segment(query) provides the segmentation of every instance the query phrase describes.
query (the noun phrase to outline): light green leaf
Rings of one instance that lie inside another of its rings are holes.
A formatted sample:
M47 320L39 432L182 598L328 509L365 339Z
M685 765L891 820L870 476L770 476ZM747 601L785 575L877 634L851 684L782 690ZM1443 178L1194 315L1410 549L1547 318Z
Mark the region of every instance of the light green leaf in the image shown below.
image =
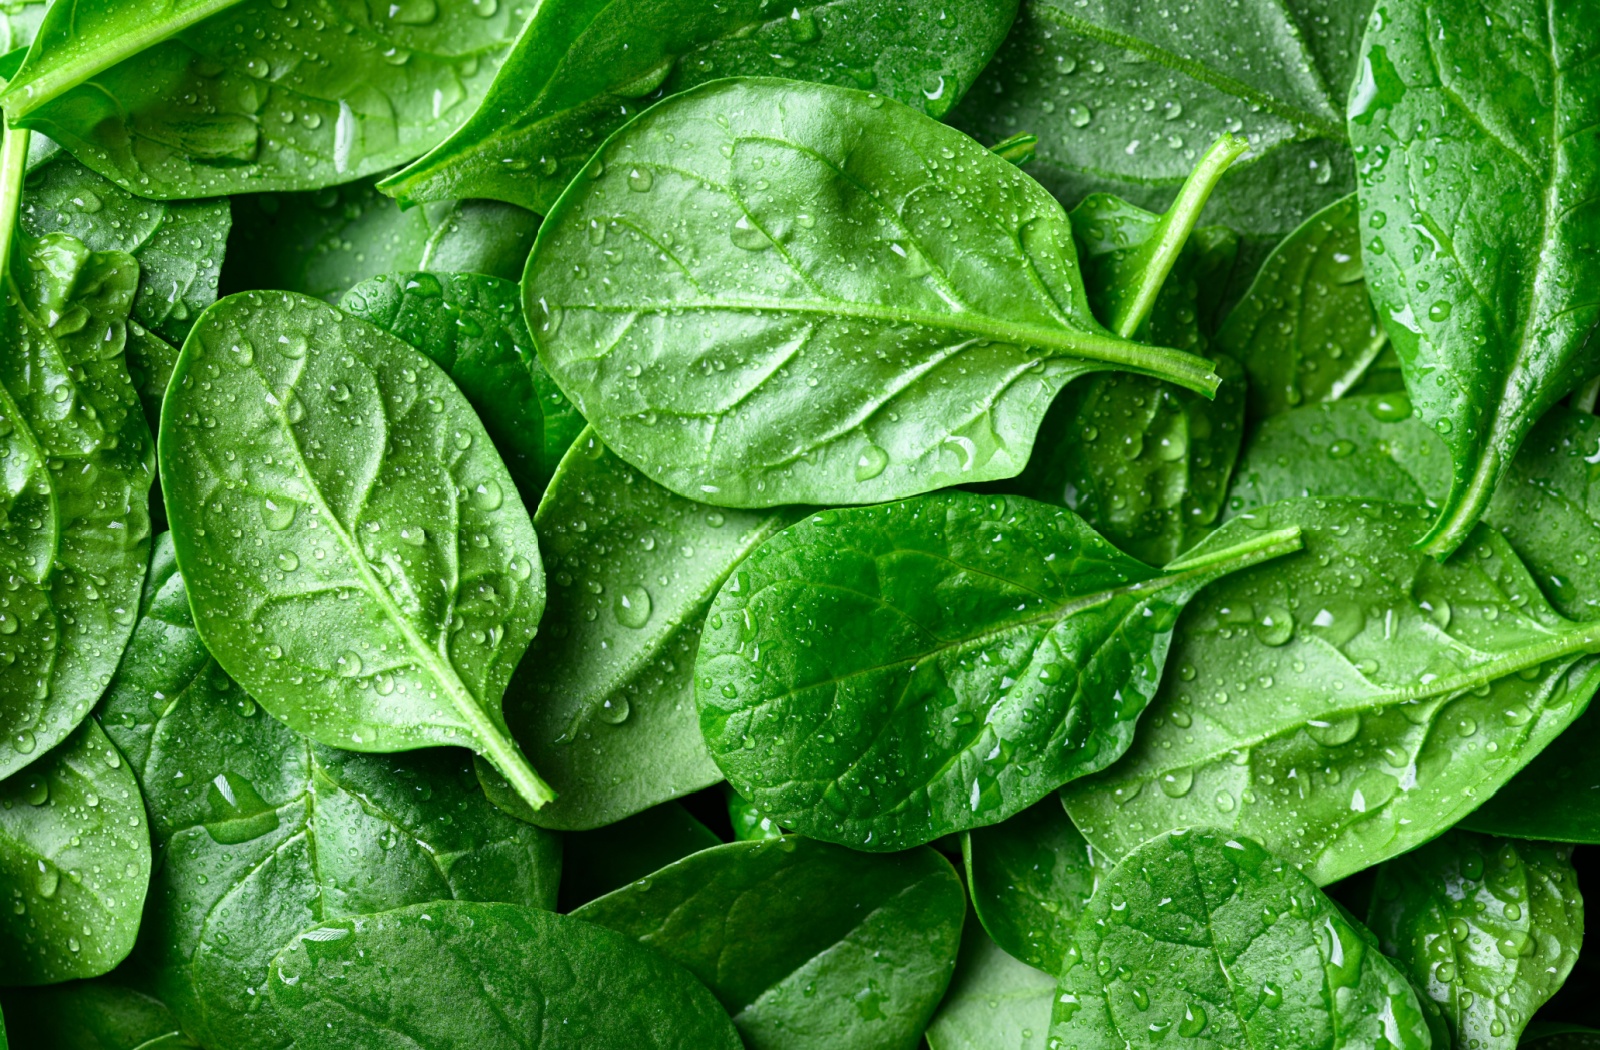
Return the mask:
M1003 1047L1013 1050L1046 1050L1055 978L1014 958L993 942L978 923L969 921L965 930L954 978L925 1035L931 1050L992 1050Z

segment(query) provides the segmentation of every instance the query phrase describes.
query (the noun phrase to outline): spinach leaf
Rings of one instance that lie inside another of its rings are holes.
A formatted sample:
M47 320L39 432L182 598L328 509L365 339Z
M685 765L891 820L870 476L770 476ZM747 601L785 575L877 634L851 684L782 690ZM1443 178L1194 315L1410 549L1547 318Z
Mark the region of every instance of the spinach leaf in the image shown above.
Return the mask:
M951 978L965 909L959 880L946 860L930 849L879 857L792 836L774 841L733 843L697 853L577 910L572 916L615 930L655 949L699 978L721 1000L749 1050L814 1047L844 1050L913 1050Z
M1222 349L1243 363L1250 380L1252 416L1273 416L1301 404L1336 400L1362 379L1376 357L1387 345L1389 337L1374 314L1363 274L1356 200L1353 194L1333 203L1309 218L1273 250L1244 296L1229 314L1216 339Z
M1530 1050L1600 1050L1600 1031L1573 1025L1542 1023L1535 1023L1527 1032L1519 1045Z
M84 721L66 740L32 766L0 782L0 873L10 901L0 916L0 985L38 985L103 974L117 965L133 948L151 872L150 840L138 789L129 768L93 718Z
M1434 1024L1435 1045L1512 1050L1533 1012L1559 988L1573 967L1583 935L1583 904L1568 847L1526 843L1452 831L1415 851L1388 861L1380 869L1368 921L1383 949L1411 977Z
M403 200L422 201L464 196L496 198L545 214L602 140L656 100L712 80L738 76L774 76L874 90L939 118L958 102L1000 44L1016 15L1018 0L951 0L934 17L929 11L862 0L802 0L778 5L769 0L738 0L710 5L690 0L550 0L538 6L478 110L453 136L382 186Z
M20 67L21 57L35 37L49 5L48 0L15 0L0 7L0 53L16 53L19 57L15 60Z
M1205 144L1222 128L1249 137L1253 153L1223 181L1206 218L1252 236L1276 240L1311 214L1353 188L1352 164L1342 119L1347 85L1354 79L1356 49L1370 0L1253 0L1227 5L1196 5L1179 10L1107 0L1033 0L1025 5L1008 40L951 121L986 142L1026 129L1041 135L1033 172L1046 187L1068 202L1092 192L1111 192L1154 211L1165 207Z
M477 412L528 505L536 504L560 461L585 424L548 375L536 355L521 312L517 285L498 278L475 274L442 275L416 272L377 276L355 286L339 300L339 310L386 330L428 356L449 374Z
M1067 781L1105 767L1127 748L1135 721L1155 690L1178 611L1202 586L1224 575L1299 548L1296 532L1235 527L1216 534L1190 558L1159 571L1121 553L1071 512L1020 498L946 492L881 506L822 512L780 533L752 552L717 594L694 668L701 729L711 754L736 789L778 823L807 835L871 850L900 850L947 834L1006 820Z
M149 551L148 494L153 475L153 444L124 360L128 313L137 283L138 265L124 252L91 252L77 239L60 233L20 246L4 279L5 311L0 334L0 449L8 452L0 486L0 635L5 655L0 661L0 735L0 776L10 776L62 741L84 718L108 682L132 627Z
M597 829L563 835L565 850L559 909L566 913L596 898L619 889L685 857L723 844L712 832L677 802L667 802Z
M1434 505L1448 492L1450 474L1449 454L1442 440L1414 414L1404 393L1344 399L1338 403L1304 407L1264 421L1246 450L1229 496L1229 511L1246 510L1296 496L1346 496ZM1600 453L1600 419L1558 406L1533 429L1485 515L1485 522L1503 533L1559 612L1583 621L1600 617L1600 563L1588 552L1600 549L1600 488L1591 481L1591 459Z
M1434 5L1403 5L1375 14L1363 39L1360 76L1350 95L1349 130L1362 171L1359 192L1363 224L1374 232L1365 257L1374 300L1394 339L1415 409L1443 438L1453 465L1450 488L1424 547L1439 556L1460 545L1486 509L1530 427L1561 397L1600 367L1600 353L1592 336L1600 315L1600 260L1590 248L1600 232L1600 151L1586 106L1563 101L1590 97L1600 84L1591 61L1594 27L1530 0L1521 0L1490 10L1459 0Z
M23 1039L31 1050L198 1050L198 1045L182 1032L170 1010L158 1000L108 977L94 980L1 994L10 1035L20 1046Z
M1141 1045L1154 1045L1172 1032L1193 1045L1223 1048L1286 1046L1316 1050L1360 1046L1428 1050L1431 1038L1416 994L1404 976L1369 941L1369 934L1337 908L1292 863L1274 857L1254 841L1225 831L1200 828L1159 836L1137 848L1111 871L1094 897L1080 929L1079 956L1064 972L1053 1012L1052 1036L1064 1045L1099 1046L1138 1032Z
M479 273L512 281L520 281L540 223L537 215L517 205L494 200L465 199L454 201L436 222L423 251L420 268L437 273Z
M159 20L128 14L129 3L100 2L57 5L20 72L0 98L13 125L43 132L91 168L133 193L164 199L214 196L245 191L306 190L359 178L411 160L443 139L483 96L529 11L518 4L446 0L400 3L371 9L321 0L291 0L280 8L274 0L194 0L175 12L171 5L139 0L135 7L160 7ZM88 8L107 32L80 38L74 28Z
M1167 676L1126 756L1101 775L1068 786L1063 793L1069 813L1090 844L1115 858L1163 830L1208 822L1265 843L1323 885L1431 840L1495 791L1579 715L1600 682L1600 627L1565 620L1550 608L1512 549L1498 533L1481 528L1459 555L1442 564L1413 546L1428 521L1427 509L1371 501L1306 499L1277 504L1244 517L1256 528L1300 527L1304 551L1218 582L1192 603L1177 631Z
M968 921L950 988L924 1035L931 1050L992 1050L1003 1047L1013 1050L1046 1050L1055 979L1016 959L994 943L976 921Z
M581 435L566 456L534 518L551 582L543 629L531 645L507 694L506 716L513 734L558 794L558 800L528 818L544 826L566 829L594 828L723 779L702 741L694 700L694 660L713 595L748 552L799 517L795 511L727 511L693 502L649 481L603 446L591 429Z
M436 1050L635 1050L643 1037L660 1050L740 1050L740 1041L728 1018L705 988L675 964L621 935L570 917L504 904L442 902L335 921L304 931L278 954L267 988L275 1008L299 1019L294 1046L306 1050L373 1050L401 1045L425 1046ZM418 980L395 980L398 975L414 975Z
M863 503L1014 475L1024 467L1039 420L1062 385L1079 374L1111 368L1161 377L1209 394L1219 381L1203 358L1119 339L1096 323L1084 298L1069 223L1060 206L1024 174L964 136L900 104L860 92L797 82L751 79L717 82L661 102L610 140L545 220L524 280L525 307L544 364L613 451L674 492L726 506Z
M724 784L729 816L735 839L741 841L755 841L782 838L783 832L781 828L735 791L730 785Z
M1475 831L1557 842L1600 844L1600 760L1593 742L1600 737L1600 706L1591 705L1585 713L1482 806L1462 819L1458 826Z
M552 797L509 736L499 706L506 683L532 635L544 602L543 573L531 521L482 424L445 374L428 358L384 331L293 293L245 293L224 299L207 311L186 341L164 403L160 458L169 518L200 636L222 667L274 715L321 742L368 751L396 751L432 745L467 745L488 758L535 809Z
M1020 960L1049 973L1059 973L1071 947L1080 915L1092 894L1099 874L1086 842L1068 818L1058 798L1048 797L1000 824L975 829L963 835L962 848L968 886L977 918L999 946Z

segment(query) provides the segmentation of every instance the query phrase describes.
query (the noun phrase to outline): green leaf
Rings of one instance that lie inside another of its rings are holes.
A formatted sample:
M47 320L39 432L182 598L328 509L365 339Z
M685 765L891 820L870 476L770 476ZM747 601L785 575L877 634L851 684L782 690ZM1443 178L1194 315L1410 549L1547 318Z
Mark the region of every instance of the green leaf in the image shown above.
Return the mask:
M456 200L437 221L425 247L420 268L437 273L479 273L511 281L520 281L540 223L537 215L517 205L494 200Z
M215 196L248 191L307 190L355 179L409 161L441 141L481 100L529 11L518 4L474 4L469 0L400 3L372 9L313 0L292 0L280 7L272 0L192 0L179 12L156 0L97 0L57 6L19 75L1 97L13 124L43 132L93 169L131 192L162 199ZM105 31L79 38L73 27L90 12Z
M667 802L595 830L564 834L565 853L559 910L566 912L623 887L685 857L722 844L720 839L678 802Z
M1583 934L1583 905L1570 848L1513 841L1453 831L1380 867L1368 920L1383 949L1409 975L1431 1017L1441 1017L1445 1032L1435 1025L1435 1044L1491 1050L1512 1050L1532 1014L1559 989L1575 963Z
M1343 124L1344 101L1369 0L1246 0L1240 4L1195 6L1179 11L1107 0L1033 0L1025 5L1008 40L951 121L987 143L1027 128L1041 137L1031 173L1064 201L1075 202L1092 192L1110 192L1157 212L1168 205L1200 150L1223 128L1249 138L1253 152L1223 180L1205 219L1274 242L1315 211L1353 189L1352 165Z
M784 834L781 828L735 791L730 785L723 784L728 811L735 839L739 841L758 841L781 838Z
M992 1050L1003 1047L1012 1050L1046 1050L1055 979L1014 958L993 942L980 925L970 920L965 930L956 969L949 989L925 1035L931 1050Z
M27 769L0 782L0 874L10 899L0 918L0 983L8 986L48 984L107 973L129 954L138 931L151 869L150 837L138 788L131 771L93 718L84 721L68 739Z
M1067 781L1108 766L1127 747L1137 718L1157 686L1174 622L1183 605L1211 579L1298 548L1297 534L1236 527L1217 534L1198 556L1159 571L1122 554L1070 511L1024 499L946 492L881 506L822 512L788 529L755 550L724 585L713 605L695 668L701 729L713 757L738 791L784 828L870 850L901 850L954 832L1006 820Z
M1257 418L1279 414L1299 405L1338 400L1360 381L1389 340L1373 310L1363 274L1356 200L1353 194L1333 203L1309 218L1273 250L1242 299L1229 314L1217 336L1218 347L1243 363L1250 380L1250 413Z
M637 1050L643 1037L659 1050L740 1050L740 1041L725 1013L702 985L668 960L621 935L570 917L508 905L445 902L344 919L307 930L287 945L274 962L268 992L275 1006L299 1019L294 1046L310 1050L374 1050L403 1045L427 1046L432 1050Z
M677 493L727 506L863 503L1014 475L1023 468L1043 412L1066 381L1088 372L1116 368L1162 377L1210 394L1218 381L1208 362L1189 354L1120 340L1095 322L1084 297L1068 221L1060 206L1024 174L959 133L895 102L840 88L752 78L707 85L660 103L612 138L546 219L524 278L525 307L545 365L614 452Z
M528 23L477 112L456 133L421 160L384 182L384 191L415 202L458 197L495 197L546 214L601 140L658 99L724 77L771 76L869 89L940 118L960 99L998 47L1017 13L1017 0L954 0L943 5L937 17L918 8L885 6L866 0L800 0L776 10L767 0L734 0L709 6L696 0L545 0Z
M974 910L987 933L1000 947L1023 962L1049 973L1059 973L1073 942L1080 915L1092 894L1099 874L1083 837L1068 819L1058 798L1048 797L1000 824L975 829L963 835L962 850Z
M550 378L537 358L520 307L517 285L486 275L415 272L376 276L353 287L339 300L340 311L384 329L428 356L451 376L481 418L527 504L537 503L561 459L583 428L583 420Z
M6 659L0 661L0 776L10 776L62 741L85 717L109 680L136 618L138 597L149 553L148 495L153 476L153 444L122 354L139 266L124 252L92 252L64 233L20 246L4 279L5 309L0 334L0 450L9 453L0 492L0 631Z
M1600 367L1600 354L1592 337L1600 315L1600 261L1591 248L1600 231L1600 143L1593 134L1587 100L1600 89L1593 25L1528 0L1488 9L1460 0L1432 6L1402 5L1373 16L1362 44L1360 76L1350 95L1349 129L1363 173L1359 192L1363 225L1374 232L1365 256L1374 302L1390 328L1416 411L1443 436L1453 465L1450 488L1424 544L1439 556L1461 544L1487 507L1530 427L1559 399Z
M1404 976L1368 941L1370 935L1346 915L1291 863L1274 857L1252 840L1203 827L1158 837L1140 846L1112 870L1090 904L1080 935L1078 960L1065 971L1054 1008L1052 1038L1065 1045L1102 1046L1137 1033L1127 1045L1152 1046L1174 1033L1189 1045L1241 1049L1270 1046L1331 1050L1338 1047L1390 1047L1396 1050L1428 1050L1432 1042L1416 994Z
M533 632L544 603L543 573L531 521L483 426L449 378L430 359L393 336L309 297L271 292L233 295L208 310L185 343L164 404L160 456L169 519L200 635L220 665L269 711L323 743L369 751L398 751L433 745L466 745L491 760L534 808L552 797L509 736L501 712L501 695Z
M182 1032L170 1010L157 999L124 985L113 978L71 983L26 991L1 993L10 1036L20 1044L24 1038L30 1050L198 1050L198 1046Z
M1092 846L1116 858L1162 830L1209 823L1256 839L1324 885L1417 846L1445 830L1503 784L1580 714L1600 680L1600 627L1565 620L1551 609L1505 539L1488 528L1477 531L1458 555L1442 565L1413 546L1429 520L1427 509L1371 501L1306 499L1277 504L1242 517L1254 528L1302 528L1304 551L1218 582L1192 603L1176 633L1167 676L1126 756L1102 774L1071 785L1063 792L1069 814Z
M573 916L629 935L687 969L707 985L731 1014L748 1050L796 1050L810 1047L849 1050L914 1050L952 975L965 907L959 881L946 859L929 849L880 857L795 837L769 841L735 843L700 852L579 909Z
M1449 455L1443 441L1412 412L1409 399L1401 393L1350 398L1337 403L1303 407L1262 422L1241 460L1229 498L1230 513L1255 508L1298 496L1353 497L1433 505L1446 494L1450 481ZM1567 617L1584 620L1600 618L1600 560L1585 552L1600 550L1600 488L1591 481L1591 458L1600 454L1600 418L1559 407L1551 411L1529 435L1485 515L1485 522L1505 535L1556 608Z
M1528 1050L1600 1050L1600 1031L1575 1025L1537 1022L1529 1028L1520 1046Z
M1600 706L1592 706L1482 806L1462 819L1457 826L1474 831L1532 839L1571 843L1600 844L1600 760L1593 743L1600 735Z
M0 7L0 53L17 55L16 61L19 67L23 55L37 34L49 5L48 0L14 0Z
M751 550L799 517L796 511L726 511L688 500L646 479L602 445L591 429L578 436L533 518L551 582L544 624L507 691L506 717L517 740L560 797L530 818L543 826L566 829L596 828L723 779L702 741L694 700L693 667L707 612L716 591Z

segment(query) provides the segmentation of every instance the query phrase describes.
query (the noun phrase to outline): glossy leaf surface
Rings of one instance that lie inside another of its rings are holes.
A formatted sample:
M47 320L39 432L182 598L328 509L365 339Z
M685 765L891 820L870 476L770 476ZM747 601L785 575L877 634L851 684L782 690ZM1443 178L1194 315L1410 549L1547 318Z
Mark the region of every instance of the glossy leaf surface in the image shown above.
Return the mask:
M203 197L242 192L313 189L358 178L413 159L448 135L482 97L530 10L516 3L474 5L468 0L369 8L315 0L291 0L280 8L271 0L244 0L159 42L135 51L100 49L88 66L114 61L56 96L25 77L12 85L5 105L14 123L47 134L89 167L134 193L161 199ZM109 28L123 35L162 27L115 19ZM68 30L80 4L68 4L57 13ZM88 4L90 10L115 12L129 5L124 2Z
M548 800L548 792L510 739L499 706L505 685L533 633L545 597L537 541L518 492L476 415L448 377L427 357L389 334L308 297L284 293L243 293L210 309L187 340L165 402L160 454L169 519L201 636L222 667L270 711L322 742L365 751L395 751L433 745L469 746L491 760L531 804Z
M914 1050L951 977L965 908L959 881L947 861L929 849L880 857L795 837L767 842L734 843L698 853L579 909L573 916L627 934L686 968L710 988L730 1014L749 1050L810 1047L870 1050Z
M1062 783L1105 767L1127 748L1137 718L1156 688L1176 615L1197 590L1226 573L1297 549L1296 535L1234 528L1216 536L1187 561L1159 571L1123 555L1070 511L1028 500L949 492L881 506L818 513L764 543L733 573L713 604L695 669L701 729L712 755L737 790L785 828L871 850L903 849L957 831L999 822L1032 805Z
M1458 826L1471 830L1499 835L1567 843L1600 844L1600 760L1593 742L1600 737L1600 707L1592 706L1481 807L1465 817Z
M7 453L0 477L0 631L6 659L0 661L0 777L15 773L62 741L84 719L111 677L134 622L149 550L148 496L153 474L153 443L123 356L139 267L121 252L92 253L70 235L53 234L18 251L4 284L5 314L0 339L0 448Z
M800 517L794 510L727 511L688 500L648 480L602 445L591 429L575 442L535 514L550 580L545 628L535 640L507 692L507 721L518 741L558 794L558 800L530 817L543 826L568 829L593 828L717 782L722 776L703 743L694 701L693 664L712 597L738 563L758 545Z
M970 139L902 105L855 90L752 78L718 83L666 100L609 141L546 219L524 278L525 311L547 368L613 451L674 492L726 506L864 503L1017 474L1025 464L1039 420L1067 380L1093 370L1120 369L1155 375L1209 393L1218 381L1203 358L1117 339L1096 322L1085 300L1066 214L1035 182Z
M723 844L720 839L678 802L667 802L594 830L566 833L561 837L565 848L559 909L566 913L596 898L608 894L688 856Z
M461 197L495 197L545 214L604 138L661 97L725 77L772 76L874 90L939 118L958 102L1001 43L1017 12L1017 0L952 0L937 12L913 6L888 6L865 0L801 0L781 9L764 0L738 0L709 6L692 0L546 0L527 25L479 109L451 138L383 185L386 192L416 201Z
M783 835L782 829L773 821L735 791L731 785L723 784L727 802L728 812L735 839L739 841L754 841L779 838Z
M1055 978L1014 958L992 941L978 923L969 921L964 933L956 969L949 988L925 1035L931 1050L990 1050L999 1046L1020 1050L1046 1050Z
M133 948L151 872L150 838L137 785L129 768L94 719L87 720L61 745L26 769L0 782L0 870L10 900L0 917L0 984L37 985L100 975L114 968Z
M1083 837L1071 823L1057 797L1048 797L1001 824L975 829L963 837L963 856L974 909L989 937L1016 958L1048 973L1059 973L1073 943L1079 918L1094 889L1098 874Z
M700 983L666 959L619 934L569 917L510 905L445 902L338 920L306 931L289 943L274 962L269 988L275 1007L298 1018L301 1027L294 1045L305 1050L376 1050L409 1043L437 1050L655 1050L740 1050L740 1041L725 1013Z
M1112 870L1090 904L1080 936L1078 960L1065 971L1054 1007L1052 1036L1064 1045L1097 1046L1132 1037L1143 1047L1174 1034L1194 1046L1239 1049L1290 1045L1305 1050L1387 1046L1399 1050L1428 1050L1432 1043L1417 996L1403 974L1369 942L1369 934L1348 918L1291 863L1274 857L1254 841L1211 828L1161 835L1138 848Z
M340 311L385 329L431 358L450 375L482 420L527 504L535 506L561 459L585 424L539 362L522 316L517 285L487 275L415 272L381 275L356 285L339 300Z
M1513 1049L1530 1017L1561 985L1573 967L1583 935L1583 904L1568 848L1452 831L1415 851L1386 862L1379 871L1368 921L1383 949L1413 981L1429 1014L1441 1018L1444 1028L1435 1025L1435 1044L1495 1050Z
M1167 676L1126 756L1102 774L1066 788L1067 810L1091 844L1116 858L1162 830L1208 823L1265 843L1323 885L1430 840L1488 797L1577 717L1600 681L1600 636L1594 626L1564 619L1551 609L1509 545L1494 531L1481 528L1455 557L1442 565L1413 546L1429 519L1427 509L1368 501L1307 499L1277 504L1244 517L1254 528L1302 527L1305 551L1217 582L1191 605L1176 634Z
M1600 315L1600 258L1591 250L1600 232L1600 139L1593 134L1592 110L1600 95L1600 37L1578 7L1521 0L1489 9L1455 0L1437 5L1401 5L1372 19L1363 42L1360 75L1349 97L1349 129L1361 167L1360 203L1363 225L1374 232L1365 259L1373 298L1393 337L1417 412L1443 436L1453 463L1450 488L1426 544L1441 556L1460 544L1483 513L1529 429L1555 402L1600 366L1592 336Z
M198 1050L198 1046L181 1031L173 1014L158 1000L112 979L93 980L0 994L5 1010L7 1033L15 1046L39 1050Z

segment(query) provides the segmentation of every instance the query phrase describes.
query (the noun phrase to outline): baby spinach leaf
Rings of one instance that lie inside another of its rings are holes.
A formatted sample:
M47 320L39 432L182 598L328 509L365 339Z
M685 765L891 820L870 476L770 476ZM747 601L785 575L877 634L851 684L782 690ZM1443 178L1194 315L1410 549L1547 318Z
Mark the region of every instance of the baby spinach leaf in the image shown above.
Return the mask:
M869 89L940 118L960 99L999 46L1016 15L1018 0L955 0L944 4L935 18L930 11L863 0L804 0L780 6L768 0L739 0L711 5L689 0L545 0L530 19L477 112L445 142L382 185L385 192L414 201L487 196L546 213L602 140L659 98L725 77L771 76Z
M1263 533L1237 526L1217 534L1194 556L1160 571L1125 556L1070 511L1027 500L949 491L882 506L822 512L780 533L753 551L716 595L695 667L701 730L711 754L739 792L787 829L869 850L900 850L951 833L1006 820L1069 780L1106 767L1127 748L1135 721L1155 690L1178 611L1202 586L1218 577L1299 548L1294 530Z
M1245 136L1253 153L1223 180L1206 220L1275 241L1318 209L1353 188L1352 166L1343 123L1344 101L1369 0L1253 0L1227 5L1196 5L1181 11L1109 0L1034 0L1024 5L1013 32L951 121L986 142L1026 129L1041 135L1031 172L1066 202L1095 191L1111 192L1155 211L1165 207L1205 145L1223 128Z
M5 658L0 660L0 739L0 776L9 776L59 743L83 720L109 680L134 623L149 550L148 498L153 474L153 444L124 360L128 315L137 282L138 264L122 252L92 253L77 239L58 233L22 246L4 277L5 311L0 330L0 449L8 451L0 507L0 631Z
M104 978L29 990L25 993L8 992L1 995L11 1039L34 1050L198 1050L198 1045L182 1032L170 1010L156 998L119 983L115 978Z
M329 922L301 933L278 954L267 988L275 1008L299 1019L294 1046L306 1050L373 1050L402 1045L426 1046L435 1050L635 1050L643 1037L660 1050L741 1050L740 1041L726 1014L701 984L675 964L619 934L570 917L504 904L440 902ZM396 980L397 975L418 975L416 980Z
M339 300L340 311L386 330L425 354L448 373L478 413L526 502L536 504L560 461L585 424L539 362L521 312L517 285L498 278L476 274L441 275L416 272L377 276L355 286Z
M1452 831L1415 851L1388 861L1380 869L1368 920L1383 949L1410 976L1430 1017L1436 1017L1434 1045L1513 1050L1532 1013L1560 987L1573 967L1583 935L1583 904L1568 847L1520 842Z
M1363 274L1356 200L1353 194L1333 203L1309 218L1272 251L1243 298L1230 313L1216 337L1220 348L1242 362L1250 378L1251 414L1257 417L1273 416L1301 404L1337 400L1359 381L1389 340L1373 311Z
M565 849L559 910L566 912L642 878L685 857L722 844L720 839L678 802L668 802L594 830L564 834Z
M801 516L792 510L726 511L690 501L648 480L603 446L591 430L582 434L567 454L534 518L550 579L545 628L530 647L507 694L506 719L518 741L558 794L558 800L529 817L544 826L566 829L594 828L717 782L723 776L705 750L694 702L694 660L713 595L748 552Z
M1000 824L975 829L963 835L962 850L973 907L988 936L1016 958L1049 973L1058 973L1072 944L1079 918L1095 887L1098 875L1086 842L1068 818L1058 798L1048 797Z
M500 707L504 687L531 637L544 603L543 575L533 528L510 477L465 398L430 359L384 331L293 293L246 293L223 300L207 311L186 342L164 403L160 455L168 513L200 635L221 666L271 712L319 741L367 751L397 751L433 745L469 746L490 760L534 808L553 797L508 735Z
M1600 706L1592 706L1481 807L1466 816L1457 826L1474 831L1556 842L1600 844L1600 759L1593 742L1600 737Z
M192 0L177 14L219 12L181 27L171 21L129 21L123 13L129 4L95 3L114 39L103 46L83 38L88 51L81 62L48 41L73 40L73 21L84 4L62 4L44 28L23 69L1 98L13 124L45 133L88 166L131 192L162 199L215 196L246 191L306 190L351 180L409 161L442 140L483 96L529 11L520 5L447 0L369 8L316 0L291 0L280 8L274 0ZM137 0L137 7L160 6L165 18L175 18L171 5Z
M1281 1045L1314 1050L1361 1046L1429 1050L1431 1038L1415 991L1398 969L1369 942L1370 935L1346 915L1290 862L1274 857L1254 841L1225 831L1202 828L1159 836L1137 848L1111 871L1091 902L1079 935L1078 957L1064 972L1054 1007L1052 1037L1063 1045L1100 1046L1139 1032L1139 1045L1152 1045L1172 1033L1197 1046L1237 1049Z
M16 62L18 68L27 48L35 37L49 5L48 0L21 0L0 6L0 53L17 55Z
M888 856L866 854L793 836L778 840L735 843L700 852L577 910L572 916L612 929L654 949L700 978L726 1008L749 1050L794 1050L811 1047L845 1050L914 1050L952 975L965 907L959 880L947 861L929 848Z
M1240 463L1229 499L1230 510L1246 510L1296 496L1348 496L1433 505L1448 491L1450 459L1443 441L1413 413L1408 398L1403 393L1344 399L1337 403L1304 407L1263 421ZM1589 552L1600 549L1600 487L1591 482L1589 457L1600 455L1600 418L1559 407L1548 414L1529 435L1485 515L1484 521L1504 534L1559 612L1583 621L1600 617L1600 563Z
M1261 841L1323 885L1431 840L1495 791L1579 715L1600 681L1600 628L1563 619L1549 607L1510 546L1493 529L1479 529L1458 555L1442 565L1412 545L1428 521L1427 509L1368 501L1307 499L1277 504L1245 516L1255 528L1303 528L1304 551L1217 582L1189 607L1176 635L1167 676L1126 756L1102 774L1068 786L1063 793L1069 813L1090 844L1112 857L1125 855L1151 834L1206 822Z
M520 281L540 223L537 215L517 205L494 200L465 199L452 202L442 216L438 217L423 251L420 268L435 273L479 273L511 281Z
M756 841L780 838L783 834L782 829L734 790L731 786L724 783L724 787L730 821L736 839L740 841Z
M1527 1050L1600 1050L1600 1031L1573 1025L1537 1022L1530 1027L1519 1045Z
M1463 542L1486 509L1530 427L1559 399L1600 367L1600 353L1592 336L1600 316L1600 259L1591 249L1600 231L1600 142L1593 134L1587 100L1600 90L1593 26L1531 0L1520 0L1489 10L1458 0L1436 5L1401 5L1373 16L1362 43L1360 76L1350 94L1349 130L1361 168L1360 200L1363 223L1374 232L1365 258L1373 299L1395 342L1415 409L1443 438L1452 462L1451 486L1424 545L1433 554L1444 555Z
M844 88L751 78L720 82L663 101L610 140L545 220L524 280L525 307L545 365L613 451L674 492L726 506L862 503L1014 475L1024 467L1040 417L1066 381L1088 372L1115 368L1161 377L1209 394L1219 381L1203 358L1119 339L1096 323L1085 300L1066 214L1035 182L964 136L898 103Z
M92 717L40 761L0 782L0 877L7 888L8 905L0 915L0 984L39 985L104 974L117 965L133 948L151 872L150 839L138 788L131 771Z
M1055 979L1016 959L994 943L976 921L967 922L954 975L944 999L924 1034L931 1050L990 1050L1004 1046L1013 1050L1046 1050Z

